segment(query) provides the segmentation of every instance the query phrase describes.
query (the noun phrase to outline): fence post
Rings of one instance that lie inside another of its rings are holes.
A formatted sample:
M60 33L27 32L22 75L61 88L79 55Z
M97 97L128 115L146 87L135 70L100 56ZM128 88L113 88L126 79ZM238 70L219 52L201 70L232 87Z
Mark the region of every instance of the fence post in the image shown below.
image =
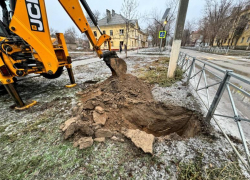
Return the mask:
M177 64L178 64L180 60L183 55L183 54L184 53L180 52L178 57Z
M182 61L181 69L183 69L184 63L187 55L185 53L185 55Z
M231 78L230 73L234 72L231 70L227 70L225 74L224 78L219 87L212 103L208 111L208 113L206 117L205 122L208 122L210 125L210 122L217 107L219 103L226 88L227 83L230 79Z
M190 68L190 70L188 76L188 78L186 83L188 86L192 73L195 63L196 59L194 57Z

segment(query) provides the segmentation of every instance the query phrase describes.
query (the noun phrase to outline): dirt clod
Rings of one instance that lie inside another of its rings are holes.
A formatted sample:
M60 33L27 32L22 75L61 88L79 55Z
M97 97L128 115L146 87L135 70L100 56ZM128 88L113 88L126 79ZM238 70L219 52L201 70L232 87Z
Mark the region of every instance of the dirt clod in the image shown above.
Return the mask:
M93 113L93 118L94 122L98 125L105 125L107 118L107 116L105 112L100 113L100 111L96 111L96 109Z
M102 138L95 138L94 141L97 142L102 143L100 142L105 142L106 138L105 140L105 137L100 137Z
M108 137L109 138L113 136L113 134L110 130L106 129L98 129L95 133L95 137L97 138Z
M79 123L78 121L78 126L80 131L82 135L91 136L95 135L94 134L94 130L90 127L91 125L92 124L88 122L84 122L80 121Z
M66 131L68 128L72 123L76 123L77 118L75 117L73 118L72 118L66 121L60 128L62 131Z
M97 106L96 108L95 106L95 111L100 114L104 114L105 112L103 108L99 106Z
M79 129L76 123L73 123L69 125L64 134L64 138L67 139L71 136L76 132L77 132L78 128Z
M81 138L77 141L74 143L74 147L78 147L79 145L79 149L85 149L92 146L94 141L93 141L92 137L84 137L82 138Z
M148 153L153 154L153 145L155 138L152 134L148 134L145 132L138 129L136 130L129 129L122 132L126 137L131 139L131 140L137 147L142 149L145 153Z

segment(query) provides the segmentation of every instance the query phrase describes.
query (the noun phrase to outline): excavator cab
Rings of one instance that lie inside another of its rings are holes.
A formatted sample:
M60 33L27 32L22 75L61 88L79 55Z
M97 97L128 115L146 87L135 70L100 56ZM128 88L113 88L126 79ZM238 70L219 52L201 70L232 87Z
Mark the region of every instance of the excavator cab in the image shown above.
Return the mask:
M57 44L54 44L55 39L51 39L46 11L45 0L0 0L0 6L2 9L2 20L0 23L0 81L16 103L17 104L16 109L22 110L30 107L36 104L36 100L29 104L24 103L13 85L15 77L22 77L31 74L39 74L49 79L59 78L62 73L64 67L67 69L70 81L70 85L65 86L70 88L76 85L72 69L72 62L68 52L65 39L63 33L56 33ZM113 76L120 76L126 72L127 68L126 63L116 55L116 52L111 51L111 37L102 33L94 16L86 1L82 0L58 0L68 14L76 25L81 33L85 33L93 46L99 58L103 58L103 59L111 70ZM102 35L97 41L88 22L82 10L81 4L83 6L91 19ZM108 42L109 46L109 51L104 52L101 50L101 46L104 42Z

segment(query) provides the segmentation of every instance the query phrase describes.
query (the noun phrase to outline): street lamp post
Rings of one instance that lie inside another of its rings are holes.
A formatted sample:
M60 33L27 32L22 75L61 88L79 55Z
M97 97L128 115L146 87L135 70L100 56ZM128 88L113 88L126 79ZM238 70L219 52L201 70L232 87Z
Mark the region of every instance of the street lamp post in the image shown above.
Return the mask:
M167 8L162 18L163 26L162 24L163 28L163 31L165 31L167 23L168 23L167 19L168 17L169 11L170 13L170 8ZM163 38L161 38L160 47L160 52L162 52L162 44Z
M165 31L166 30L166 26L168 22L166 19L163 24L163 30ZM160 48L160 52L162 52L162 48L163 38L161 38Z

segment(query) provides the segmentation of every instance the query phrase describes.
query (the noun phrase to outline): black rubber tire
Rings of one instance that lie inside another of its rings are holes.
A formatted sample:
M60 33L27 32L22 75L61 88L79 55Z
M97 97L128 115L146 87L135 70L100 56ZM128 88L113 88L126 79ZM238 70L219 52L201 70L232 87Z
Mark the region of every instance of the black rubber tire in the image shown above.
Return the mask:
M44 73L41 74L42 76L48 79L54 79L58 78L62 75L63 71L63 67L59 67L55 74L51 75Z
M1 83L0 86L0 95L4 95L8 93L7 92L5 88Z

